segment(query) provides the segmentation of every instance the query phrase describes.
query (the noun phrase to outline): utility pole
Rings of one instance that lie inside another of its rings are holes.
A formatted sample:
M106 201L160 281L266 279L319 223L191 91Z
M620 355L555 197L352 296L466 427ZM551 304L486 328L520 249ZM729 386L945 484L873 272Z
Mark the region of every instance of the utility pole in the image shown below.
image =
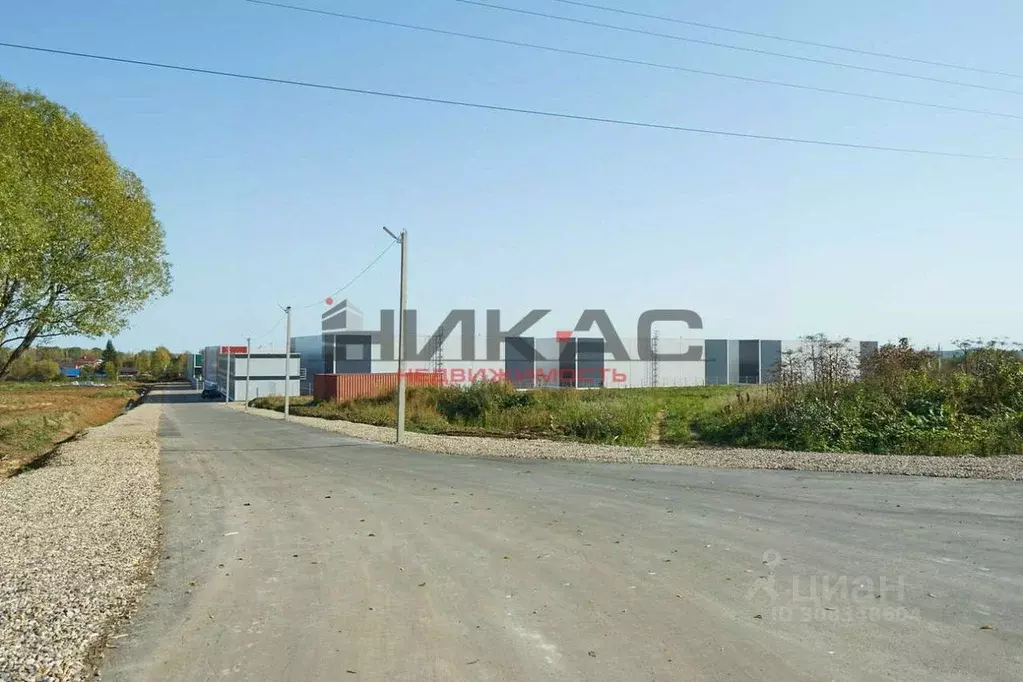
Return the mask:
M245 411L248 411L249 399L250 368L251 344L251 337L247 337L246 354L246 375L245 398Z
M400 267L400 286L398 348L398 375L396 443L400 444L404 441L406 384L405 369L406 343L405 337L406 333L405 323L407 303L407 243L408 239L407 230L401 230L399 237L386 227L382 228L401 246Z
M284 401L284 420L288 420L290 409L290 397L289 393L290 385L290 345L291 323L291 306L285 307L286 317L286 329L285 352L285 378Z
M225 396L225 403L230 402L230 393L231 371L231 360L232 362L231 348L228 346L227 363L226 375Z

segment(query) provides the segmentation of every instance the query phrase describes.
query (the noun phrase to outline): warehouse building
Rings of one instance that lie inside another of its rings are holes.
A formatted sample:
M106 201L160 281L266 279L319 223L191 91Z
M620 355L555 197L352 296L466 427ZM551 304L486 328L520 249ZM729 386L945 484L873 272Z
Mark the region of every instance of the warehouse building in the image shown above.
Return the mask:
M207 346L200 354L190 354L192 359L187 371L195 388L215 388L226 395L228 400L237 401L275 395L284 395L286 387L289 395L299 395L302 375L301 357L298 352L292 352L287 363L285 352L254 352L250 354L245 346ZM286 374L290 374L290 380L286 380Z
M694 339L660 336L650 339L622 338L618 358L603 338L572 335L559 338L511 337L500 343L500 356L489 360L487 339L478 334L468 348L464 347L459 328L442 341L432 336L418 336L409 345L408 373L441 373L446 384L468 384L474 381L503 379L520 388L544 387L571 388L631 388L653 386L684 386L769 383L784 354L804 348L804 342L756 339ZM320 334L293 338L291 347L301 355L301 394L313 393L313 377L318 374L384 374L397 372L396 342L385 352L372 333L363 329L363 313L349 301L343 300L322 314ZM851 354L862 357L876 351L878 342L856 341L847 343ZM640 349L649 347L661 360L641 360Z
M759 340L761 339L744 340L707 339L704 344L705 384L710 385L733 384L752 384L769 383L774 380L779 364L786 355L807 349L806 341ZM851 358L862 359L876 352L878 348L877 341L848 341L845 345Z

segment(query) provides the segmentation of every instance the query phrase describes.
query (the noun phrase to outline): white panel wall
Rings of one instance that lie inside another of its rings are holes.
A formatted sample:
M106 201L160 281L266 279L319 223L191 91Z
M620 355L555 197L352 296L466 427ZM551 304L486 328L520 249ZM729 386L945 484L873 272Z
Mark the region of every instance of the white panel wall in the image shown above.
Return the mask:
M273 396L284 396L285 383L283 379L275 381L270 380L260 381L254 380L249 382L248 391L248 398L252 400L258 397ZM229 398L234 401L244 401L246 397L246 380L232 380L232 394ZM290 381L289 395L293 397L299 395L300 383L297 378Z
M263 376L279 376L283 378L285 374L285 360L282 353L281 357L267 358L261 358L257 357L247 358L243 355L235 356L233 372L238 376L247 375L256 377ZM299 365L300 361L298 356L291 356L289 371L293 376L298 374L300 369Z

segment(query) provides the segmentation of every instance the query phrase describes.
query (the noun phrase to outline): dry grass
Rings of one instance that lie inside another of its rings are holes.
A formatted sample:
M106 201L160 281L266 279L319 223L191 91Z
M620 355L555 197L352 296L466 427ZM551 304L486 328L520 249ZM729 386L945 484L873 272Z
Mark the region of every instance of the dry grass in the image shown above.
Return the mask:
M133 385L125 384L112 387L76 387L63 384L0 383L0 479L8 477L48 452L57 444L84 429L106 423L121 413L128 401L137 396L137 388Z

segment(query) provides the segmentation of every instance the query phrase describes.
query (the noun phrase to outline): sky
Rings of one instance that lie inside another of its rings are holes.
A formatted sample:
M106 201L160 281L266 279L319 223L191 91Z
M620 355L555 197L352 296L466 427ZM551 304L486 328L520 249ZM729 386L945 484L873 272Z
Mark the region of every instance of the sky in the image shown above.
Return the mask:
M531 116L229 79L0 48L0 78L43 93L78 113L105 138L116 160L143 178L165 230L175 290L137 315L114 342L124 351L166 345L176 351L223 344L283 345L280 305L294 306L293 335L317 333L325 299L362 270L390 243L382 225L409 231L408 297L426 335L454 308L499 309L510 323L536 307L553 311L535 332L572 328L584 308L605 308L623 336L633 336L637 316L649 308L684 308L699 312L705 327L693 338L792 338L811 333L936 345L967 337L1023 339L1021 188L1023 162L927 156L738 138ZM7 4L0 13L0 41L429 97L744 133L1023 158L1023 120L962 113L762 85L480 42L227 0L37 2ZM504 5L706 40L1020 91L1016 94L898 77L497 11L447 0L290 0L306 7L750 77L1023 115L1023 79L928 66L607 13L546 0L492 0ZM593 0L602 4L723 26L1023 75L1017 28L1023 23L1021 3L918 0L825 3L810 1ZM365 311L370 328L379 309L398 307L399 249L393 249L343 293Z

